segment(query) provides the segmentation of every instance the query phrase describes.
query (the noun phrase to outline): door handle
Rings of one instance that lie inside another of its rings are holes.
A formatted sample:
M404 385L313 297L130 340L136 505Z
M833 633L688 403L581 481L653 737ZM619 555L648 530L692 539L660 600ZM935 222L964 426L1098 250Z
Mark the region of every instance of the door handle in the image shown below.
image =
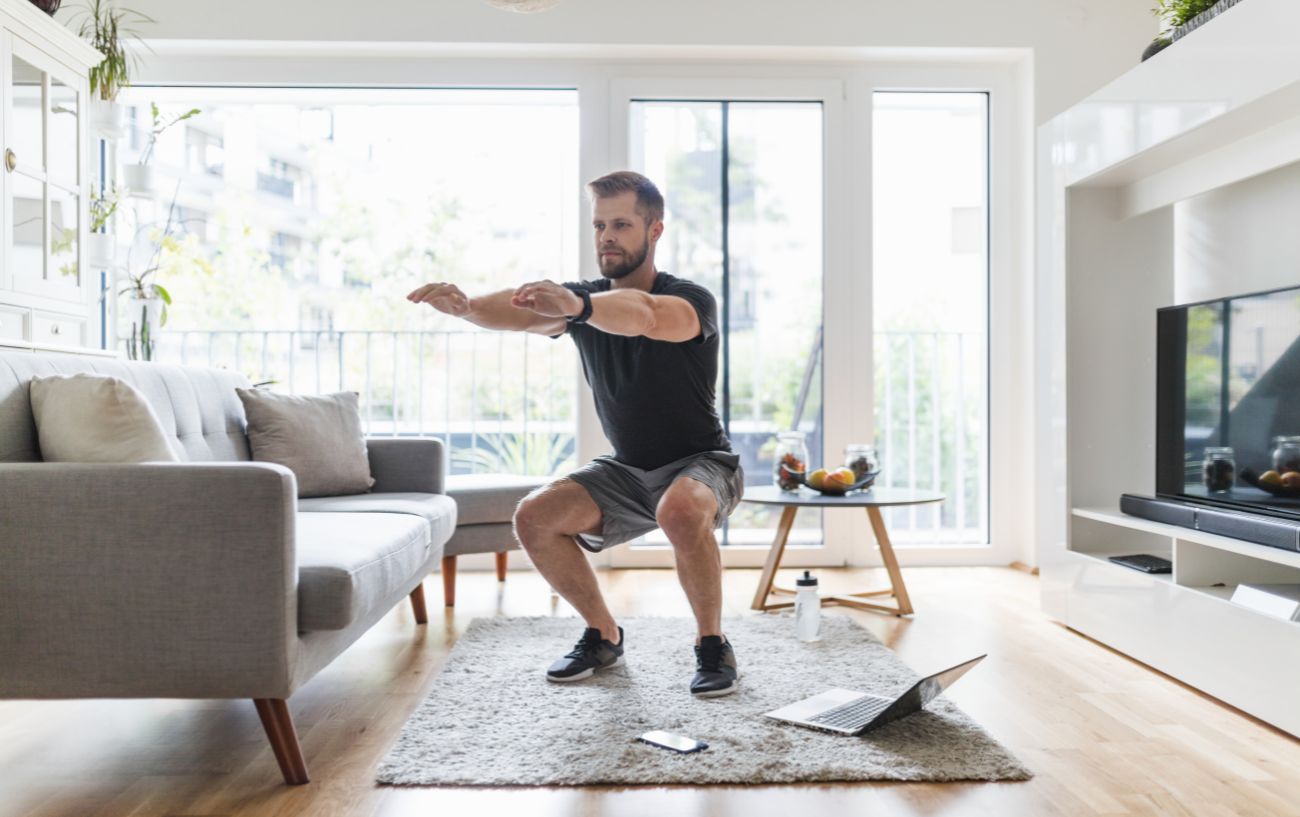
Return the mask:
M6 149L5 154L5 167L8 172L13 172L17 166L17 157L12 149Z

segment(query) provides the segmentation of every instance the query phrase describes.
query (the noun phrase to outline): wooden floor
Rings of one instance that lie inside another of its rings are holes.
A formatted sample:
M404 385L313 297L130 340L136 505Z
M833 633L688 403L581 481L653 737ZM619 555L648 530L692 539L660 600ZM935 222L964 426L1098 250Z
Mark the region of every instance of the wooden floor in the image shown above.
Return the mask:
M93 701L0 703L0 817L150 817L154 815L327 815L529 815L716 817L774 815L1064 815L1300 815L1300 743L1046 619L1038 610L1038 579L1023 572L988 568L906 569L916 613L912 621L840 609L825 614L851 616L870 628L916 670L936 669L981 651L991 657L954 687L949 696L1022 758L1038 776L1024 783L814 785L769 787L593 789L398 789L374 785L373 772L408 716L429 690L455 636L476 616L569 614L533 573L516 572L500 587L491 573L462 574L455 614L444 616L436 576L428 584L431 624L417 628L404 604L290 700L314 782L301 788L284 787L251 701ZM602 575L617 615L688 613L674 576L669 571L613 571ZM745 614L759 571L734 570L726 578L730 614ZM824 591L864 584L867 571L822 571Z

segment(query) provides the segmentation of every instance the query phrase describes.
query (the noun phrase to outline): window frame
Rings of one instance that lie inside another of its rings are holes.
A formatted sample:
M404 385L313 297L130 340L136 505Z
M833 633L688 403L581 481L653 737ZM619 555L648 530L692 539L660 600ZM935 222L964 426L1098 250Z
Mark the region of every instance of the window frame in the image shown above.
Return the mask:
M341 43L304 43L287 56L276 43L160 42L134 85L337 88L564 88L578 91L581 150L573 193L586 207L585 181L622 166L627 158L628 99L658 93L743 99L804 98L815 89L825 105L825 291L838 294L825 302L825 453L837 457L846 442L872 439L871 353L851 343L871 326L870 266L872 92L877 91L980 91L990 93L989 389L990 511L989 546L910 546L897 551L902 565L1004 565L1015 560L1033 564L1032 451L1033 228L1032 56L1024 49L864 49L858 59L842 50L824 55L819 49L739 50L730 55L690 46L622 47L613 50L588 47L477 46L472 57L464 49L438 44L376 44L340 50ZM881 564L864 514L833 513L825 516L826 537L845 543L839 562L861 567ZM579 384L577 456L581 462L608 450L587 385ZM570 239L580 248L575 279L599 276L583 218ZM742 548L727 560L736 567L762 558L767 548ZM665 552L645 565L667 566L671 556Z

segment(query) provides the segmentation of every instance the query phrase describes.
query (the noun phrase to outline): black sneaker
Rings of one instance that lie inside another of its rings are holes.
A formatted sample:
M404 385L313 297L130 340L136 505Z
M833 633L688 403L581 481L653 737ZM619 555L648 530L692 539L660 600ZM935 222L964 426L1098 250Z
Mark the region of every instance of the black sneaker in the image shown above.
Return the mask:
M603 638L599 630L595 628L587 628L581 638L567 655L553 663L548 669L546 675L548 680L556 682L568 682L581 680L592 676L595 671L620 666L624 663L623 654L623 629L619 627L620 642L616 645Z
M717 697L730 694L737 689L739 673L732 645L718 636L708 636L701 638L700 645L694 646L697 662L697 671L690 685L690 693L697 697Z

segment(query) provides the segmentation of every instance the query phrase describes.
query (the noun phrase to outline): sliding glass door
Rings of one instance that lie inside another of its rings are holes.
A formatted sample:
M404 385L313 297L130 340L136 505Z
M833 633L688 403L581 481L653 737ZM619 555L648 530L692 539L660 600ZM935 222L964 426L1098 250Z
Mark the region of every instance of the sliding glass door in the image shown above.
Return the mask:
M989 440L989 94L981 92L876 92L873 96L873 267L874 380L876 437L882 458L884 484L942 491L948 498L943 504L889 510L886 519L895 545L986 545L990 542Z
M674 99L633 97L627 101L629 166L647 175L661 188L666 200L665 232L655 256L658 268L707 286L718 300L723 337L718 385L718 407L734 450L741 456L748 486L771 485L777 432L796 430L805 434L812 464L820 465L824 439L821 351L823 286L824 110L819 100ZM741 504L719 536L725 552L761 553L771 541L778 514L767 506ZM790 540L792 562L802 556L827 557L821 511L812 508L799 513ZM652 549L666 554L668 543L660 531L634 542L625 561L644 564Z

